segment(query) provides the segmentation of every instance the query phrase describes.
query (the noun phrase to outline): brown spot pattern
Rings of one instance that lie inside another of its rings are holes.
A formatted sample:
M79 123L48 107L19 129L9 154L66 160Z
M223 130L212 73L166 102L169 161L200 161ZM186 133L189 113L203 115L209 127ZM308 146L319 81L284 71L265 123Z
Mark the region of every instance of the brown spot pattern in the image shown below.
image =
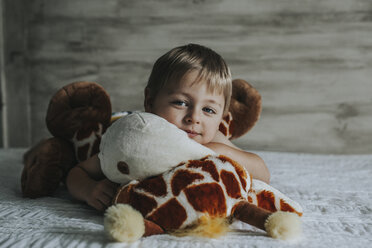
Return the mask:
M181 166L185 164L185 162L183 162L179 163L176 167L177 167Z
M90 124L86 123L78 130L76 138L78 139L76 140L82 140L91 136L93 132L95 132L99 130L99 126L98 123L92 123L94 124L88 123Z
M99 151L99 146L101 141L101 137L97 137L95 141L94 142L92 150L92 154L90 155L97 154Z
M273 193L269 191L264 190L257 194L257 206L265 209L271 212L276 212L277 210L275 206L275 197Z
M211 216L226 216L226 211L227 209L226 204L226 200L222 189L220 185L216 183L204 183L204 184L192 186L184 190L184 191L189 203L191 204L196 211L207 213Z
M130 197L130 205L134 208L141 212L142 215L145 216L150 212L156 207L157 207L157 204L154 198L152 197L147 196L143 194L132 191Z
M76 139L78 140L82 140L89 137L92 133L92 131L93 130L84 128L82 129L77 131L76 135Z
M221 173L221 177L222 181L225 186L226 191L228 195L229 196L233 198L237 199L241 197L240 187L238 182L234 174L225 170L222 170Z
M302 213L298 212L292 207L282 199L280 199L280 210L283 211L295 213L301 217L302 215Z
M127 163L123 161L119 161L117 164L117 169L118 169L120 173L125 174L127 174L128 176L129 172L129 167Z
M132 184L128 184L130 185L123 186L118 188L116 195L113 200L113 204L123 203L124 204L129 204L130 202L130 197L133 192L134 185Z
M177 170L171 181L171 185L173 194L174 196L178 196L180 192L190 184L194 182L196 180L205 178L204 177L204 176L198 173L194 173L186 170Z
M188 166L187 164L187 168L202 168L202 170L209 173L214 180L218 182L219 180L219 174L217 170L216 166L213 161L207 160L205 160L206 158L203 160L190 160Z
M246 183L247 176L246 172L240 164L239 164L235 161L223 155L221 155L220 154L219 159L224 162L228 162L234 167L236 172L239 177L240 181L242 185L243 189L246 189L247 184Z
M175 198L172 198L172 199L162 205L155 211L149 216L148 215L147 219L152 221L162 227L163 229L170 230L179 228L183 223L186 220L187 216L186 210L184 208Z
M147 192L152 194L156 196L162 196L166 195L167 191L166 188L166 184L162 176L161 175L159 176L151 177L144 180L139 183L136 187L144 190Z
M223 119L229 124L231 115L230 111Z
M88 144L83 145L85 146L78 147L77 152L77 157L79 161L85 161L87 159L87 155L90 145Z
M224 119L228 125L227 130L228 130L228 134L227 136L227 131L225 135L225 136L232 137L234 129L235 123L233 120L233 118L231 112L229 112L227 116L226 115Z
M219 131L225 136L227 136L227 128L226 128L224 123L221 122L219 126Z
M208 159L210 156L211 155L208 155L204 157L198 160L203 161L204 161Z
M232 136L234 132L235 128L235 124L236 125L234 120L233 119L229 125L229 136Z
M250 180L250 185L248 191L251 191L253 184L253 178L251 174L249 174Z

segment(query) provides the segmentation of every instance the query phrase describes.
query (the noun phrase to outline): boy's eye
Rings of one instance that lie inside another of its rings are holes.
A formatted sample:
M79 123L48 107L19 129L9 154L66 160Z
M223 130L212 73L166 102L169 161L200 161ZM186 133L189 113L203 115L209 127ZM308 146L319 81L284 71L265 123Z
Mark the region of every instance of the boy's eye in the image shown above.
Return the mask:
M187 103L185 101L177 100L175 101L173 101L172 104L174 104L178 106L187 106Z
M210 114L216 114L216 111L210 108L206 107L202 109L204 110L202 111L204 111Z

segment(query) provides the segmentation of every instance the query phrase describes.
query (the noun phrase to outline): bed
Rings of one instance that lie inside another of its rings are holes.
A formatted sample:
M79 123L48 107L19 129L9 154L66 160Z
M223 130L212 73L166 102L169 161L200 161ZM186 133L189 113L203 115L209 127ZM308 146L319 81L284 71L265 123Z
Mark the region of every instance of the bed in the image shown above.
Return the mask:
M177 237L166 235L160 235L144 238L134 243L113 243L106 239L103 228L103 219L102 215L84 204L71 199L65 187L61 187L54 197L47 197L33 200L22 198L20 188L20 176L23 165L21 159L24 149L0 149L0 247L153 247L182 248L191 247L195 248L224 247L371 247L372 237L372 155L316 155L270 152L256 152L264 159L272 174L271 184L301 204L304 210L303 223L303 237L291 242L275 240L268 237L261 231L240 222L232 223L233 230L226 235L218 239L213 239L189 237Z

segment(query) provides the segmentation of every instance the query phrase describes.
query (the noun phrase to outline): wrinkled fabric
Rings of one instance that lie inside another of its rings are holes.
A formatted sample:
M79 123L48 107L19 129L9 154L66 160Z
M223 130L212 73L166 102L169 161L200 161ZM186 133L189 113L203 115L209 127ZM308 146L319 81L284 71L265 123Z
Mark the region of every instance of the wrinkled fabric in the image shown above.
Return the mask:
M295 247L369 247L372 241L372 182L370 178L372 174L372 155L314 155L268 152L257 152L265 161L271 172L271 185L279 189L287 195L300 203L305 213L301 219L303 223L303 237L290 243L269 238L264 232L240 222L235 222L233 226L234 230L226 235L218 239L213 239L189 237L175 237L168 235L160 235L143 238L132 244L111 243L106 237L103 230L103 216L85 204L72 199L64 187L59 190L54 197L49 197L34 199L22 198L20 180L22 168L22 155L25 149L0 149L0 247L165 247L169 248L248 247L287 247L293 242Z

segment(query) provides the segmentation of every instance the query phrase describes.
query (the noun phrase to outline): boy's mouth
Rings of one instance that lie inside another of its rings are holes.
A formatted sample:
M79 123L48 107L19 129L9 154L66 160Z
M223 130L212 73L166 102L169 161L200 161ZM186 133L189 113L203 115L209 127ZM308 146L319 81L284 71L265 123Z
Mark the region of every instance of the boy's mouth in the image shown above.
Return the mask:
M190 130L186 130L184 131L188 134L189 138L193 138L199 135L200 135L200 134L194 131Z

